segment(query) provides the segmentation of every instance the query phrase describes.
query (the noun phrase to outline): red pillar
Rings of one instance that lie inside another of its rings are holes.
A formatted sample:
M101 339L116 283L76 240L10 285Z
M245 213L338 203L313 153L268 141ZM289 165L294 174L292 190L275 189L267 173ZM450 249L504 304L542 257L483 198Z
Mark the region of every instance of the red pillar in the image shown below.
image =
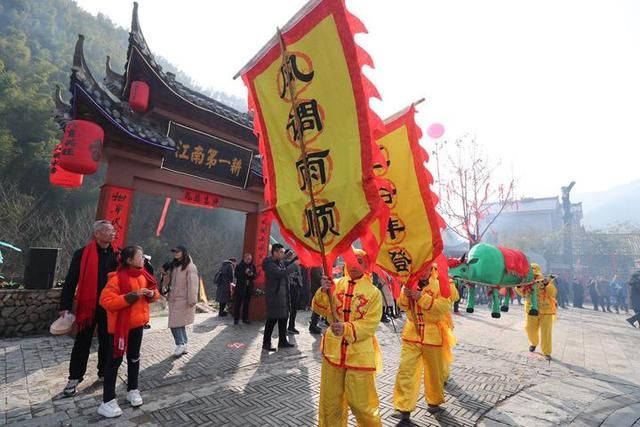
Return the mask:
M97 220L105 219L111 221L116 231L116 237L113 243L114 248L122 248L126 246L130 215L132 208L133 196L134 192L132 189L106 184L104 184L101 188L96 216Z
M265 277L262 268L262 263L264 259L268 254L270 238L271 222L271 215L263 213L248 213L246 216L245 227L244 246L243 253L251 253L257 268L258 276L255 282L255 289L265 290ZM250 320L264 320L266 317L266 302L264 296L254 297L251 299L250 310Z

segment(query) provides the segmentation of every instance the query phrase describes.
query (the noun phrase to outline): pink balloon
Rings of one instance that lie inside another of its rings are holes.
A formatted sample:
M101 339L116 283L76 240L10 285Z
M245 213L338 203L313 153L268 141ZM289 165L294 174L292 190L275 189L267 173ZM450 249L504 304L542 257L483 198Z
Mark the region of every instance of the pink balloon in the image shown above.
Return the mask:
M434 139L436 139L440 138L444 134L445 130L444 126L442 124L438 123L433 123L427 128L427 132L428 136Z

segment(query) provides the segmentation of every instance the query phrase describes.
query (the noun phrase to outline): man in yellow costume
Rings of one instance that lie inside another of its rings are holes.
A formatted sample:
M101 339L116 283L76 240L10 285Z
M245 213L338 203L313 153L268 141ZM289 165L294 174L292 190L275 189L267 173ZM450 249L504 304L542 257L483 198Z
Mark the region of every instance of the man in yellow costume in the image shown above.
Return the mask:
M375 333L381 319L382 309L381 292L375 287L367 270L364 251L354 250L355 257L346 260L345 276L337 280L334 284L325 276L322 281L322 286L316 293L312 302L312 309L320 315L332 320L331 326L324 335L321 343L322 361L319 415L319 427L341 427L347 425L349 407L356 418L358 425L366 427L381 426L378 398L375 381L376 372L381 368L381 355ZM328 299L331 298L336 309L338 319L333 319Z
M529 315L529 311L531 307L531 299L532 287L516 287L515 290L521 296L525 297L525 303L524 308L526 321L525 328L528 338L530 344L529 351L533 353L540 342L542 352L547 360L551 361L552 345L552 332L557 306L556 298L557 290L553 280L546 280L544 277L538 264L532 263L532 267L534 278L538 282L533 285L537 287L538 291L538 310L539 314L536 316Z
M437 266L433 265L430 274L421 278L416 289L403 288L397 304L407 313L407 319L402 334L403 342L399 367L394 389L393 400L396 411L394 416L407 421L417 405L421 376L424 380L425 396L429 412L435 414L444 410L440 405L444 402L444 383L452 357L451 348L455 341L447 320L452 306L450 292L446 292L447 298L442 295L438 278Z

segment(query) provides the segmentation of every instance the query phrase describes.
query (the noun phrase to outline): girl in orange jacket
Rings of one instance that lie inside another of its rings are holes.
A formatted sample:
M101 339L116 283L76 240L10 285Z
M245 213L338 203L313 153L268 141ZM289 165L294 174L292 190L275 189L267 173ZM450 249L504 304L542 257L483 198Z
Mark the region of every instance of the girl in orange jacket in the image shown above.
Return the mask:
M127 401L134 407L140 406L143 402L138 389L138 378L140 366L140 351L144 326L149 320L149 304L159 298L156 281L144 268L143 248L136 246L130 246L123 249L120 254L120 264L117 271L109 274L109 279L100 297L100 305L107 311L108 331L109 335L108 346L108 352L105 370L103 393L103 402L99 408L98 413L108 418L119 417L122 413L116 400L115 389L118 370L126 351L127 357L128 372L127 389Z

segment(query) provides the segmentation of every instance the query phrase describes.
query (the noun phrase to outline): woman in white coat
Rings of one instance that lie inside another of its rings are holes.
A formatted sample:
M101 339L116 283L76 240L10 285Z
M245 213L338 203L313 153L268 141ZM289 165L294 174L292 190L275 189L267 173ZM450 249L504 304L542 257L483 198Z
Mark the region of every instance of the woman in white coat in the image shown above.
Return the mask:
M174 356L179 357L183 354L187 353L187 346L188 340L186 330L186 326L194 323L196 306L198 298L199 282L199 278L197 268L190 258L187 248L183 245L179 245L172 250L174 257L170 270L165 273L170 287L167 297L169 308L168 326L171 330L176 346Z

